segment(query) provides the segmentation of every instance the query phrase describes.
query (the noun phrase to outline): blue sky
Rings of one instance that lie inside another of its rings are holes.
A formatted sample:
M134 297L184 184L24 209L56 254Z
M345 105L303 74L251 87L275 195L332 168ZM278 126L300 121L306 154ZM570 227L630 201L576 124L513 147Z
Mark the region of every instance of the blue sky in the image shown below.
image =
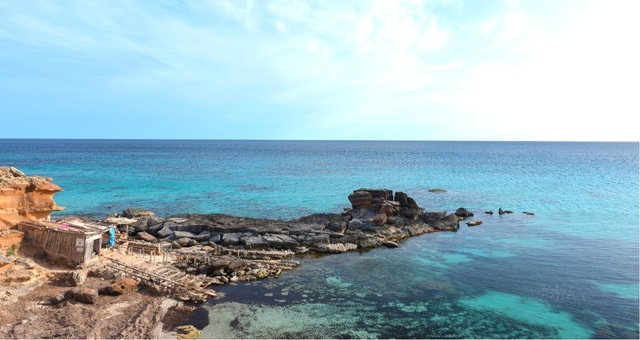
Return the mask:
M66 1L0 0L0 138L167 138L190 139L353 139L376 140L537 140L640 141L640 129L635 121L640 111L639 61L640 1L557 1L457 1L376 1L221 0L167 1Z

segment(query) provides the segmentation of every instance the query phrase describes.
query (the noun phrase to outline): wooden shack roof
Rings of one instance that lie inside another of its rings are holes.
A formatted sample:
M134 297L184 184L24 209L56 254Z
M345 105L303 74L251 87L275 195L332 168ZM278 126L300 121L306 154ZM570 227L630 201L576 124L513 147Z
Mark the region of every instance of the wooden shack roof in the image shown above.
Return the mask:
M41 228L53 230L60 232L90 234L103 233L115 225L99 221L88 221L75 218L67 218L57 221L25 221L20 224L28 225L33 228Z
M122 217L110 217L103 220L102 221L116 225L129 225L137 222L137 220L135 219L126 218Z

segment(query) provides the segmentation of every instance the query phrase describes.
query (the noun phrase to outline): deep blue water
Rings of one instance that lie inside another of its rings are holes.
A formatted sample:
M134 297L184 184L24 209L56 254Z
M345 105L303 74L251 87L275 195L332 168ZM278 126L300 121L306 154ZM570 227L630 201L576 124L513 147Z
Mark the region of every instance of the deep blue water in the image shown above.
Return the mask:
M354 189L362 187L386 188L406 192L429 211L451 211L464 206L485 223L472 229L463 224L459 232L428 234L402 242L402 247L300 260L303 266L276 279L216 288L225 295L209 304L211 322L202 335L209 338L588 338L593 337L638 338L639 270L638 143L475 142L215 141L45 140L0 140L0 165L15 166L29 175L46 175L65 190L54 197L67 210L56 213L100 217L132 207L148 208L161 217L183 212L204 213L216 212L255 217L294 218L316 212L339 212L350 205L346 197ZM501 208L515 211L513 215L482 215L482 211ZM429 193L432 188L446 189L446 193ZM532 216L521 214L524 210L536 213Z

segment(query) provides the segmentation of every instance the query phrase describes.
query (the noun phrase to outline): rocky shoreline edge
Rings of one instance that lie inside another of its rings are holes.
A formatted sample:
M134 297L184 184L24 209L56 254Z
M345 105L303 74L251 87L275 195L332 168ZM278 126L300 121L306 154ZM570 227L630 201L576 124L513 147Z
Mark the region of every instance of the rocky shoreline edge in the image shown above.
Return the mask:
M296 266L290 259L302 254L332 254L376 248L380 246L397 247L402 240L427 233L439 231L458 231L460 221L473 214L462 208L451 214L444 212L427 212L405 193L384 189L362 189L355 190L348 196L351 206L342 213L332 213L314 214L293 220L279 220L239 217L221 214L180 214L161 219L149 210L127 209L121 214L110 217L134 219L136 223L119 227L120 231L128 233L129 237L151 245L161 244L166 251L194 255L175 263L177 267L192 275L205 275L213 278L213 284L255 280L279 276L283 270L291 269Z
M366 250L382 246L394 248L407 238L438 231L458 231L460 222L474 214L461 207L453 213L426 211L405 193L384 189L371 189L361 188L353 191L348 197L351 206L340 213L313 214L293 220L281 220L239 217L221 214L181 214L159 219L152 211L132 208L107 218L128 220L128 224L118 225L121 239L142 249L161 249L165 264L178 269L186 275L206 284L206 291L197 286L167 287L159 275L140 275L140 271L114 270L108 263L130 260L129 251L115 248L103 251L101 264L78 270L53 270L47 273L48 283L36 285L24 300L17 293L11 301L15 307L25 309L25 314L0 316L0 335L7 338L24 337L130 337L157 338L197 336L198 328L177 328L187 322L200 322L199 328L206 326L208 315L189 317L199 304L216 293L208 286L278 277L285 271L297 268L296 256L331 254ZM87 324L96 322L91 332L79 319L67 320L78 313L85 314ZM105 325L104 315L119 320L121 326ZM66 329L55 332L50 327L60 327L66 323ZM27 257L24 262L26 267L34 268ZM479 224L477 220L466 223L470 226ZM125 313L113 311L114 306L122 309ZM182 330L187 334L170 333ZM47 312L42 308L54 308Z

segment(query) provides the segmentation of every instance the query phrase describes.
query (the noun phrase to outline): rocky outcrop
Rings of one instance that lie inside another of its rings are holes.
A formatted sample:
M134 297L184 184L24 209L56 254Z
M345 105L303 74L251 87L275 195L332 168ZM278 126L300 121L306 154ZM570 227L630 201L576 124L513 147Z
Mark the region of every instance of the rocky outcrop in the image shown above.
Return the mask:
M48 220L51 212L63 210L63 208L56 205L52 196L63 189L52 183L52 179L47 177L35 176L27 176L18 169L11 167L4 166L0 168L0 230L5 230L10 228L20 222L28 220Z
M197 246L206 246L216 249L224 248L257 251L288 250L297 253L311 252L322 253L337 253L381 246L392 246L406 238L436 231L456 231L459 227L458 223L461 218L453 214L426 212L407 194L386 189L356 189L348 197L352 207L341 214L315 214L288 221L238 217L220 214L181 214L162 219L157 218L153 213L148 211L126 210L121 216L139 219L137 225L147 225L146 230L136 230L138 238L153 242L171 243L171 247L175 249ZM148 227L151 218L154 224Z

